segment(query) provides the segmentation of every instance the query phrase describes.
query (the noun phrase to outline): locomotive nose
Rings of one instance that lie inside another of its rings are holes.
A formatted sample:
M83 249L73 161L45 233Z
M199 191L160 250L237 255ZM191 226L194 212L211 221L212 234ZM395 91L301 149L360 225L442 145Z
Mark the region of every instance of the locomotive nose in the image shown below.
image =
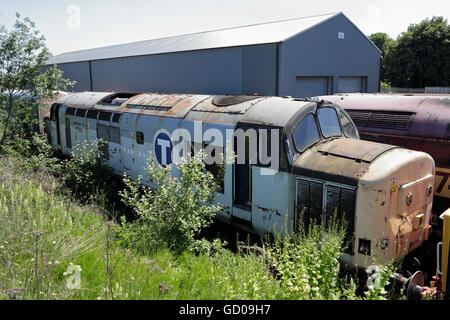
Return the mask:
M317 192L307 201L303 201L303 195L297 195L304 203L319 203L314 210L325 218L337 208L338 213L346 213L353 241L350 250L351 255L347 255L342 259L349 264L363 266L370 262L372 257L377 256L381 261L374 261L382 263L399 257L415 249L425 240L431 212L432 194L434 163L433 159L428 154L394 146L361 140L340 138L315 146L303 154L294 164L293 172L309 179L314 183L313 187L321 189L322 195ZM312 208L307 208L307 212L313 212ZM348 196L351 190L355 196ZM299 193L304 192L297 187ZM321 201L315 201L319 196Z
M374 213L367 215L362 215L358 223L360 232L370 239L373 239L375 247L382 241L387 242L387 246L383 249L385 254L391 259L399 258L419 247L428 236L433 196L432 190L434 183L434 161L428 154L401 148L396 148L382 155L370 165L370 169L360 178L360 210ZM381 240L377 238L380 234L385 234Z

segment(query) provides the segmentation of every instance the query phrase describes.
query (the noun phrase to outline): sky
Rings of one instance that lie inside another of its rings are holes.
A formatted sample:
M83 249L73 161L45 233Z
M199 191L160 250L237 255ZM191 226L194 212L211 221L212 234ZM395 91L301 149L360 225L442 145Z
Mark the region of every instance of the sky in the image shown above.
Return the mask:
M405 31L409 25L434 16L442 16L450 22L450 1L446 0L338 0L315 0L311 1L295 0L193 0L186 1L174 0L38 0L0 0L0 24L10 29L16 19L16 12L31 19L47 40L47 46L54 55L65 52L178 35L252 24L329 13L342 12L357 25L366 36L376 32L384 32L393 38Z

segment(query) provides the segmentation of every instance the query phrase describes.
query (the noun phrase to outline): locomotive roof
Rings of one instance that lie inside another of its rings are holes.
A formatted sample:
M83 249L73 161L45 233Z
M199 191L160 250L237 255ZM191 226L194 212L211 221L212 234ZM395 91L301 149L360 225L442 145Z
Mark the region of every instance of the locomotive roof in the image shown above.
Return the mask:
M408 135L422 137L428 137L445 139L447 132L450 128L450 95L401 95L379 94L340 94L329 96L320 96L318 98L327 100L339 105L347 111L352 117L360 131Z
M262 96L230 95L226 96L179 94L137 93L84 92L74 93L57 100L56 103L69 107L103 111L133 113L146 115L177 118L188 120L193 120L236 124L238 122L283 127L295 116L316 106L318 101L305 100L301 101L288 98Z

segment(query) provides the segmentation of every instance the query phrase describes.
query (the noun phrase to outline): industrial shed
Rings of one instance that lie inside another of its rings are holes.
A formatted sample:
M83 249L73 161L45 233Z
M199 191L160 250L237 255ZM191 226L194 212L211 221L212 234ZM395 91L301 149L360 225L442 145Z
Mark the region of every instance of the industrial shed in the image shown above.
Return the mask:
M63 76L78 81L73 91L129 91L171 93L223 94L252 94L303 97L332 94L340 92L379 92L381 52L343 13L330 14L278 21L143 41L86 50L65 53L52 57L46 65L56 65L64 72Z

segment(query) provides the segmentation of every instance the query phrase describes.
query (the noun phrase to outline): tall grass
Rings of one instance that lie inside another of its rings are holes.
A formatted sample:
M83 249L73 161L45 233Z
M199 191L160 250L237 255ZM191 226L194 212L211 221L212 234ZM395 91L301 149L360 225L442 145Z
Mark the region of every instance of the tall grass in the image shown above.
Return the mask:
M4 292L15 297L19 296L23 298L50 298L54 295L66 294L65 287L53 280L53 276L60 270L60 264L68 261L93 249L103 235L102 219L94 212L80 207L75 203L69 200L59 198L56 194L56 183L51 184L44 190L43 185L26 179L11 180L13 181L3 180L0 184L0 283ZM10 294L14 292L18 294Z
M226 249L219 243L211 242L206 250L194 250L176 251L161 247L150 246L148 250L136 250L130 245L124 246L124 238L129 230L128 222L123 221L123 225L111 219L111 215L103 208L86 201L81 203L60 191L65 188L62 180L54 176L51 169L47 168L48 162L38 163L28 166L29 159L16 154L0 156L0 299L342 299L356 299L355 284L339 278L339 266L337 259L343 252L344 227L336 223L325 226L315 226L292 237L279 238L254 252L238 246L237 253ZM70 286L74 267L80 276L80 287ZM369 297L375 299L385 295L383 291L372 290Z

